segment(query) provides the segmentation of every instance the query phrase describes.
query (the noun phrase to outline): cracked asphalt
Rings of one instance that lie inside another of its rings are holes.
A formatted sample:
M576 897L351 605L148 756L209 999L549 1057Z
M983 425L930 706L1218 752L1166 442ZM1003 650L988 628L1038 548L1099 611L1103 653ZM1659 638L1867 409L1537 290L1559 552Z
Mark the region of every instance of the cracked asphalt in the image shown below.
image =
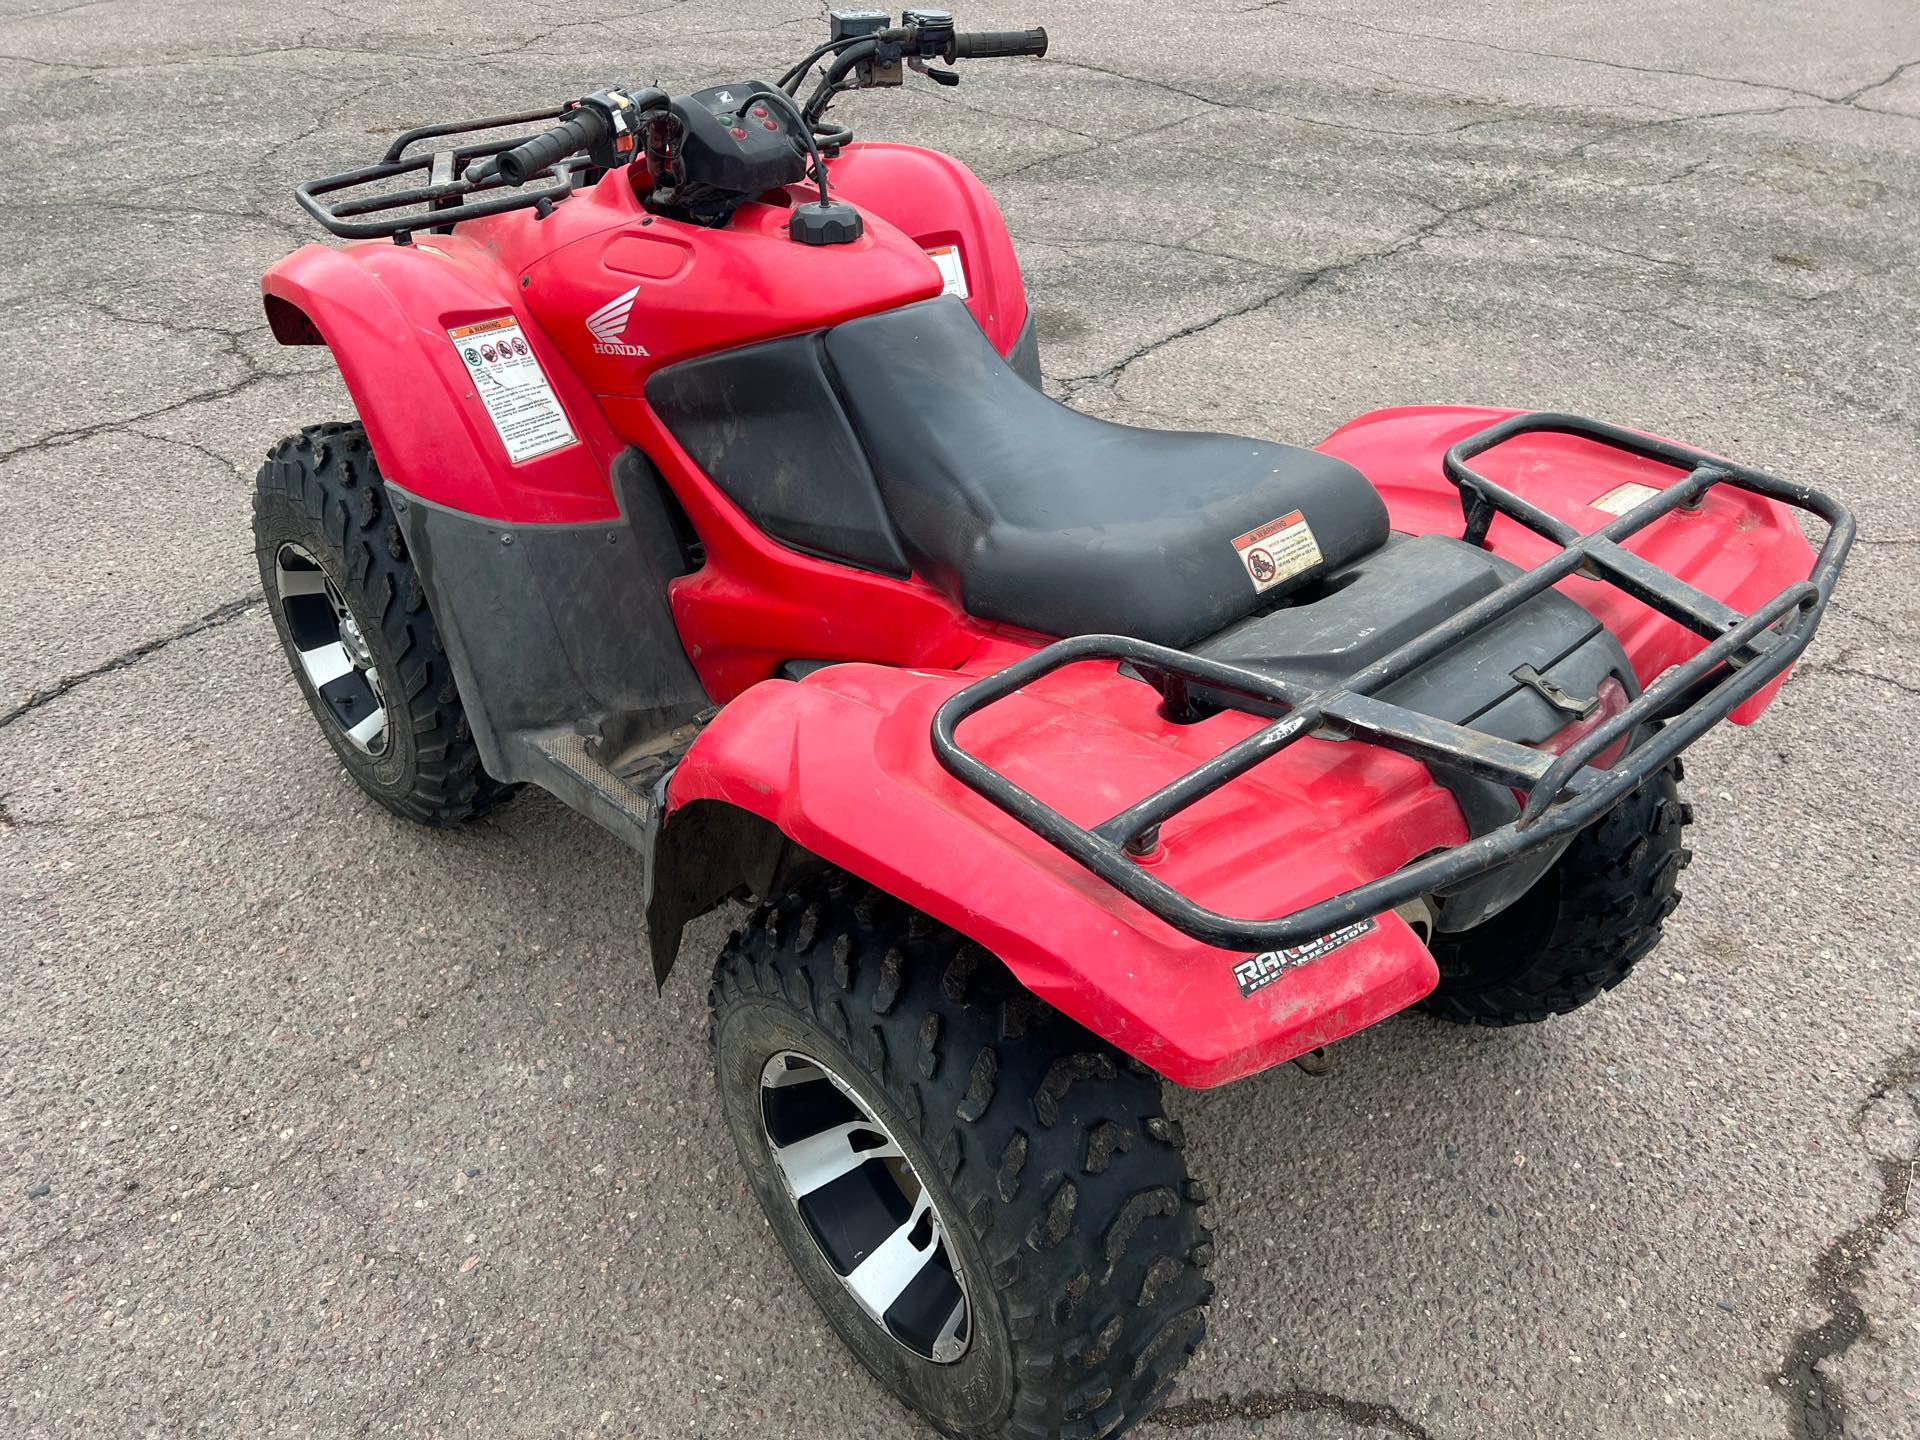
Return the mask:
M1451 400L1574 409L1671 434L1829 489L1857 508L1864 538L1814 651L1758 728L1710 736L1690 764L1697 858L1667 941L1628 985L1571 1018L1484 1034L1405 1017L1339 1046L1331 1079L1286 1071L1175 1100L1221 1241L1212 1339L1155 1425L1211 1437L1694 1437L1907 1440L1920 1433L1920 976L1916 885L1915 358L1920 332L1920 15L1907 0L1599 3L1061 0L962 9L964 27L1049 26L1048 60L973 64L957 92L922 86L843 102L860 132L948 148L993 184L1021 250L1054 394L1096 415L1309 441L1374 405ZM820 31L817 7L771 1L615 5L0 2L4 389L0 409L0 1237L0 1409L8 1435L894 1436L920 1433L816 1321L740 1181L707 1078L702 968L731 918L704 921L663 996L654 997L637 919L637 861L539 794L455 834L411 830L357 796L314 733L259 605L247 524L251 474L275 437L350 409L323 351L278 349L261 322L258 272L313 234L290 199L297 178L365 161L409 124L554 100L612 79L687 87L776 72Z

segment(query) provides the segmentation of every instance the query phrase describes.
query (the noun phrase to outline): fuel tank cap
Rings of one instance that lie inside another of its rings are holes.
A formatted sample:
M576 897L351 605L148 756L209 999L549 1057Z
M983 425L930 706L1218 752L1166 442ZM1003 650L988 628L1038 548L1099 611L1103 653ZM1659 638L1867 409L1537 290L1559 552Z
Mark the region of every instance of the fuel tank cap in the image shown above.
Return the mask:
M864 225L859 212L847 202L829 199L823 203L811 202L796 206L788 224L790 239L803 244L817 246L851 243L863 235Z

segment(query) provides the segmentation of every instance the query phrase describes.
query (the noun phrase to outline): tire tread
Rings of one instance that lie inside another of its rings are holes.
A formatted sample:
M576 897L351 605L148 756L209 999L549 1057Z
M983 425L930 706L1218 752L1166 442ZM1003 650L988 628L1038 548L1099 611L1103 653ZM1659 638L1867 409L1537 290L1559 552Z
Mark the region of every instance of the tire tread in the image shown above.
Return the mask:
M997 959L868 886L832 873L759 908L722 948L709 996L717 1033L733 1007L774 1002L838 1035L830 1016L863 1016L846 1048L911 1120L916 1139L940 1169L990 1267L991 1292L974 1300L1000 1303L1012 1349L1012 1406L991 1428L952 1434L1030 1436L1037 1440L1115 1434L1143 1418L1202 1340L1212 1287L1202 1271L1214 1248L1181 1154L1179 1126L1162 1114L1158 1080L1026 992ZM794 920L817 914L810 938L828 942L800 946ZM888 1064L890 1053L909 1057L901 1068Z
M331 552L318 558L332 563L375 622L395 663L389 727L405 726L415 741L414 763L404 789L377 786L335 736L336 727L313 700L309 702L349 771L371 797L403 817L434 826L454 825L481 816L518 787L496 782L483 768L447 657L363 427L357 422L333 421L308 426L273 445L256 477L254 508L258 561L269 605L285 644L286 636L274 579L279 540L270 529L278 519L305 516L306 545ZM290 653L298 685L307 688Z

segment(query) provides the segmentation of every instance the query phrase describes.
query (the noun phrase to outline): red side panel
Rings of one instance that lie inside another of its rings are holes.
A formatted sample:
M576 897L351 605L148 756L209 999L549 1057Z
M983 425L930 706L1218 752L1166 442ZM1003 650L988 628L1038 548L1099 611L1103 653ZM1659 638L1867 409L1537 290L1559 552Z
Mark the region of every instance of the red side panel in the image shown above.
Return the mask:
M998 208L988 191L966 166L946 155L916 147L879 143L856 143L831 166L832 183L840 195L869 215L882 216L924 251L949 246L956 248L967 290L967 304L995 347L1005 354L1014 343L1029 313L1016 254Z
M972 676L1010 663L1026 650L996 641L961 675L847 664L798 682L766 681L731 703L674 772L669 805L721 799L769 819L801 844L980 941L1043 998L1180 1084L1208 1087L1256 1071L1367 1026L1413 1003L1437 981L1431 955L1400 919L1390 915L1350 942L1244 995L1234 968L1249 957L1192 941L1140 910L946 775L932 756L927 737L934 709ZM1466 839L1455 804L1416 764L1378 750L1311 740L1168 824L1163 833L1162 876L1205 904L1240 914L1280 914L1403 863L1425 848ZM1166 723L1148 686L1116 678L1111 667L1079 666L1051 677L963 726L964 743L1079 821L1093 822L1229 744L1256 723L1233 714L1188 727Z
M1627 547L1737 610L1750 611L1785 587L1807 577L1815 558L1787 506L1723 486L1713 489L1696 512L1676 511L1625 543ZM1441 459L1452 444L1517 412L1480 407L1400 407L1367 413L1335 431L1316 448L1347 460L1367 475L1386 499L1395 530L1459 534L1463 522L1457 490L1445 477ZM1598 529L1617 516L1591 504L1629 484L1661 489L1682 477L1679 471L1575 437L1530 434L1502 444L1474 461L1477 471L1584 532ZM1575 578L1558 587L1598 617L1622 643L1643 685L1703 647L1703 639L1609 585ZM1524 568L1532 568L1554 552L1552 543L1503 516L1494 522L1489 547ZM1731 713L1735 723L1751 724L1784 683L1784 674Z

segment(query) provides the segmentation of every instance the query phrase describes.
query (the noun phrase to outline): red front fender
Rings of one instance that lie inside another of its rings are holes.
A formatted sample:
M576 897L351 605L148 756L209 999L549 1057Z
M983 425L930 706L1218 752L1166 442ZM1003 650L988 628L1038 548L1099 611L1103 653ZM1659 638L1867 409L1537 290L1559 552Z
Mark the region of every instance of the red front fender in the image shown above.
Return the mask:
M309 244L278 263L261 280L269 320L282 343L326 343L334 357L385 477L421 498L471 514L520 522L583 522L612 519L619 513L608 479L609 467L621 448L599 409L528 313L522 311L511 274L483 247L457 234L405 246L373 241L337 249ZM448 333L450 328L504 315L514 315L565 410L578 443L512 465Z
M842 664L798 682L764 681L728 705L678 766L669 789L668 813L697 800L720 800L767 819L798 844L982 943L1037 995L1169 1078L1187 1086L1213 1086L1281 1062L1402 1010L1433 988L1438 975L1425 945L1393 914L1328 953L1244 990L1235 969L1250 957L1194 942L1141 910L949 777L934 758L928 738L933 709L974 675ZM1304 741L1294 755L1205 802L1181 850L1160 857L1167 879L1204 903L1251 914L1278 914L1344 889L1431 847L1465 839L1455 802L1418 765L1374 748ZM1095 820L1192 765L1245 719L1230 715L1186 728L1158 720L1155 692L1098 666L1068 669L968 724L968 743L1017 778L1040 773L1080 797L1079 821Z

